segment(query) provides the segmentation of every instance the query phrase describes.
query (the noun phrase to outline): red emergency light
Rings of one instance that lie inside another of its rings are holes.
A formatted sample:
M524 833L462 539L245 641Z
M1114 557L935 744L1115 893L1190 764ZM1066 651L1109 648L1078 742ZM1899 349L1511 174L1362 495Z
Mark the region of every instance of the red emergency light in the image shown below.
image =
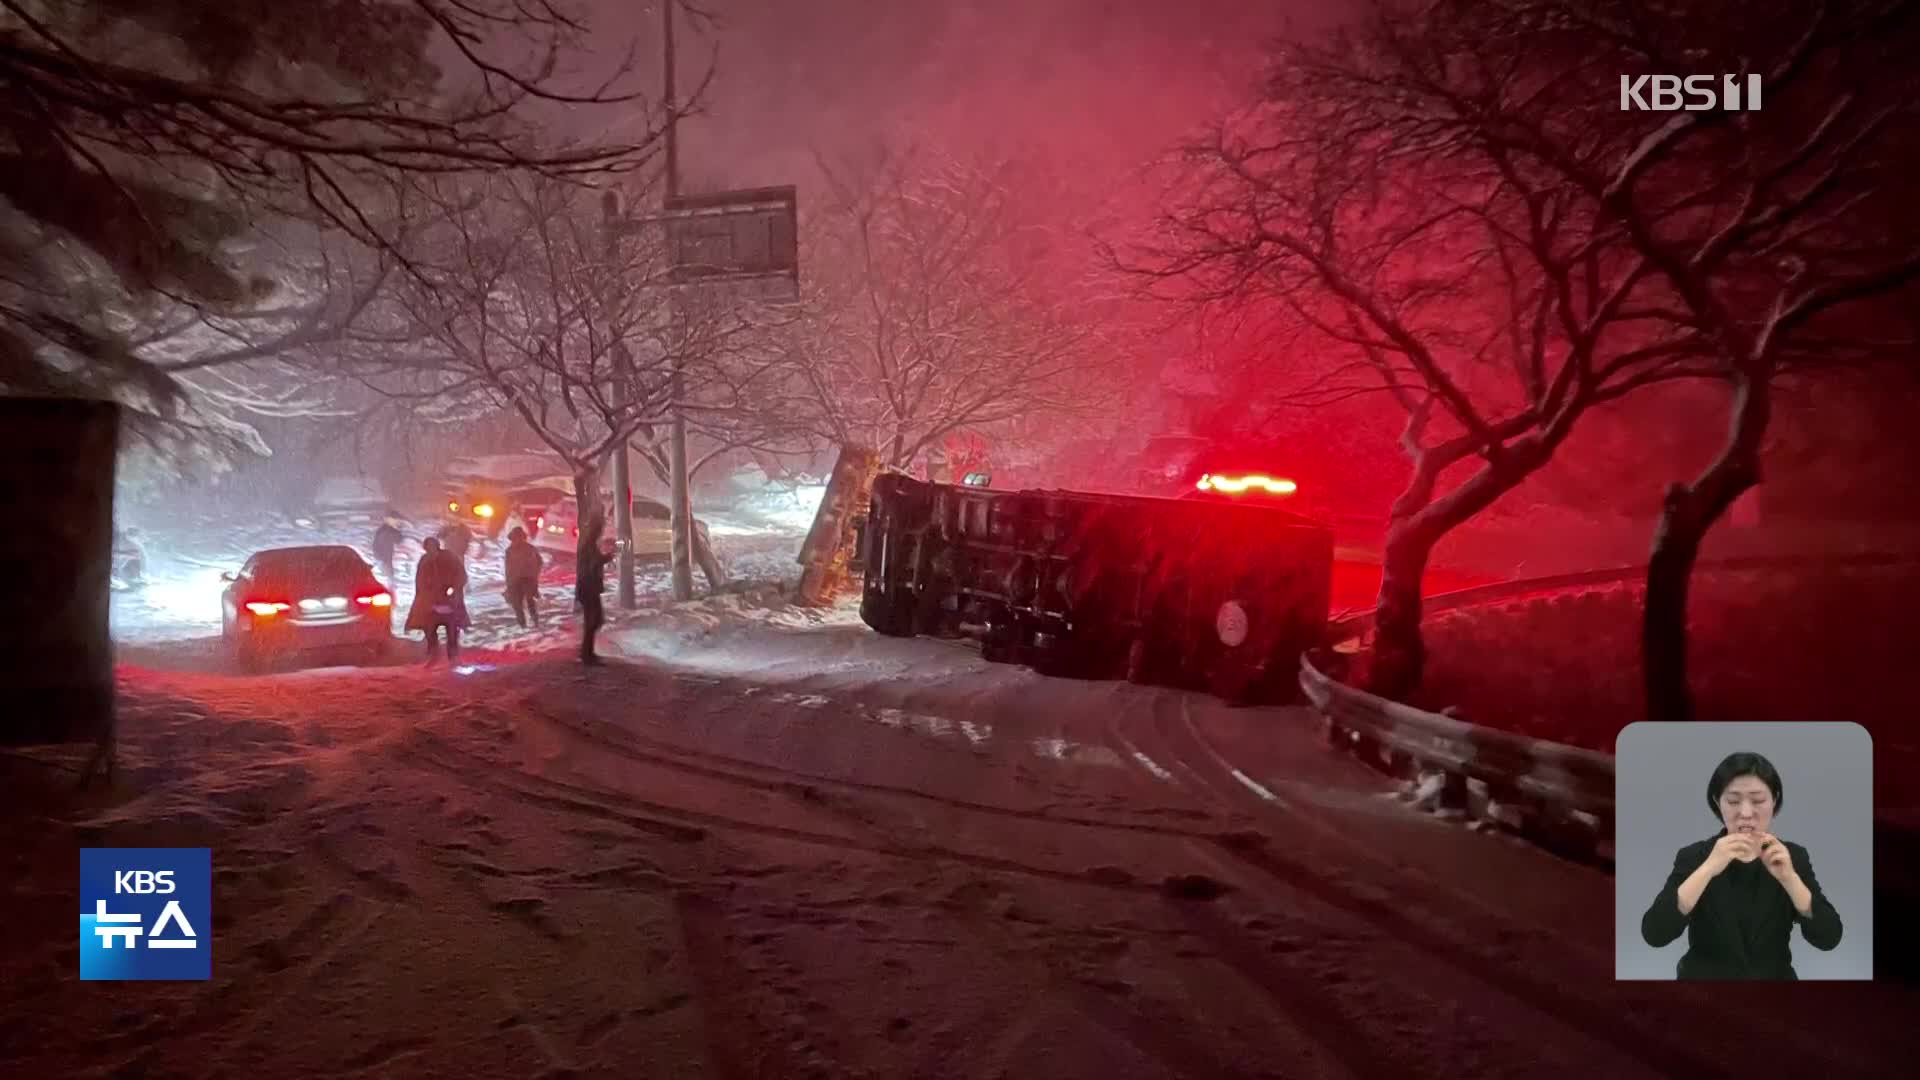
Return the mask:
M1270 477L1262 474L1251 474L1239 476L1216 475L1211 473L1203 475L1195 484L1200 491L1214 491L1236 495L1256 490L1275 495L1290 495L1298 492L1297 484L1290 479Z

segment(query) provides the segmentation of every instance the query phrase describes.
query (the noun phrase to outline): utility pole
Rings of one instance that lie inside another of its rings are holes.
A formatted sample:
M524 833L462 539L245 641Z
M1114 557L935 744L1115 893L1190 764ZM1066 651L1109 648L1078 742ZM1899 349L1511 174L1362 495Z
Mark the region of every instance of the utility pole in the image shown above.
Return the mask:
M673 350L670 387L672 412L670 434L671 508L671 575L673 596L678 602L692 599L692 548L693 528L690 501L687 453L687 433L683 401L685 391L682 352L674 338L678 298L676 287L669 283L668 346ZM677 109L673 7L678 0L662 0L664 55L664 100L668 115L665 136L665 200L678 197Z
M617 598L622 610L634 610L637 606L635 579L635 556L633 550L632 494L628 437L622 434L613 449L612 460L616 532L619 544ZM614 366L612 402L618 426L623 422L631 388L630 353L623 341L613 345L612 356ZM608 191L603 201L610 275L617 264L618 241L617 226L619 209L617 192ZM576 502L587 497L586 493L577 493Z

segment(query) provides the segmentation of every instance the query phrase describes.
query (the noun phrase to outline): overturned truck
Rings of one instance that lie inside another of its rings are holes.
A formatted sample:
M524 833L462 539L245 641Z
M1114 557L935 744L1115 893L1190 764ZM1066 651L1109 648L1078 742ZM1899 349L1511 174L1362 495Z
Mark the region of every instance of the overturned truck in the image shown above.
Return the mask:
M1026 663L1043 674L1128 680L1208 690L1237 703L1283 700L1297 694L1298 656L1321 642L1327 626L1334 541L1330 527L1271 504L1037 490L1013 492L922 482L902 474L878 476L859 539L863 622L884 635L978 636L989 661Z

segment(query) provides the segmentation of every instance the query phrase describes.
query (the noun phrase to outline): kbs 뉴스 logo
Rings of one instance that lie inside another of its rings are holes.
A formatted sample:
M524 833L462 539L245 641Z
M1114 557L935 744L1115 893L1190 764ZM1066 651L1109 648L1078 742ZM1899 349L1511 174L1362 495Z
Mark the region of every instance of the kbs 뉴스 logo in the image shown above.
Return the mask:
M86 848L80 850L80 973L82 980L208 980L211 973L211 856L208 848Z

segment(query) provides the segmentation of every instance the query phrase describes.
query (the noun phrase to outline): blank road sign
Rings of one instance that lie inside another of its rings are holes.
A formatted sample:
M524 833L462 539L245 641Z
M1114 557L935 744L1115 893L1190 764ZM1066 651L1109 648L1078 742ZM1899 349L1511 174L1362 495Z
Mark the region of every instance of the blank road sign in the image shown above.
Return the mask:
M796 190L790 186L680 197L668 200L665 206L674 280L684 282L784 276L797 282Z

